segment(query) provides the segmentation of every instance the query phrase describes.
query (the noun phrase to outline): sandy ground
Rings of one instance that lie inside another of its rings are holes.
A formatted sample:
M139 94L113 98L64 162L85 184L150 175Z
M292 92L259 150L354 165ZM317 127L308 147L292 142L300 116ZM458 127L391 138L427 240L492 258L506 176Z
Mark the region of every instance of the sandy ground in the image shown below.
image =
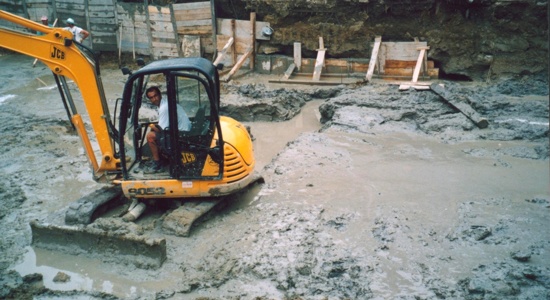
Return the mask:
M65 255L31 247L30 221L64 207L67 203L100 187L92 179L77 136L72 132L48 71L40 65L32 69L32 59L13 55L0 56L2 68L0 94L1 138L0 223L4 231L0 238L0 298L23 299L97 299L108 298L141 299L550 299L550 218L550 168L548 150L548 80L539 76L519 77L492 83L445 83L449 90L468 98L469 105L489 120L489 128L479 129L429 91L398 91L396 85L380 84L318 88L254 84L259 78L238 78L224 88L223 111L252 126L259 169L267 183L255 187L198 223L189 238L167 236L168 258L160 269L141 269L134 266L108 263L116 258ZM110 105L119 96L124 79L117 70L105 70L103 80Z

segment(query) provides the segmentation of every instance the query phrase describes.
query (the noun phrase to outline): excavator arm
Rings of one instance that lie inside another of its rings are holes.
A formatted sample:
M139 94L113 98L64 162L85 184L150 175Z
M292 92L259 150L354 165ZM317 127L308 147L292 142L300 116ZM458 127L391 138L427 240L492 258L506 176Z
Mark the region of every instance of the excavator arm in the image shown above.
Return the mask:
M8 22L24 30L17 30L0 27L0 47L36 58L46 65L53 73L59 85L57 78L61 78L61 86L65 81L65 77L73 80L79 88L94 131L101 155L98 159L95 154L81 116L73 106L70 115L70 119L80 136L94 175L94 179L99 181L106 172L117 172L120 167L119 159L115 155L116 130L112 124L98 68L92 54L85 51L84 47L73 41L72 33L62 28L52 28L4 11L0 9L0 19ZM65 88L59 87L64 99L63 90L69 93L65 83ZM38 35L31 32L40 32L44 35Z

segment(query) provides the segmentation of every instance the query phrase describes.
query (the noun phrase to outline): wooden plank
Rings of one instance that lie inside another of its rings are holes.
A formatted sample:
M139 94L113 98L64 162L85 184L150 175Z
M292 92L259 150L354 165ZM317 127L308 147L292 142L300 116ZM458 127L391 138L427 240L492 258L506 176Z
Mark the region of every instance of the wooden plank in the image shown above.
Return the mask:
M163 14L151 13L150 16L150 20L156 22L171 22L171 15L169 14Z
M174 9L177 10L188 10L206 8L210 8L210 2L208 1L203 1L203 2L183 3L173 4Z
M93 12L95 13L102 12L107 13L112 12L114 15L114 6L112 3L109 5L104 5L98 6L98 5L94 3L95 4L90 5L88 9L89 9L89 12Z
M237 50L236 46L237 42L236 35L236 20L232 20L234 19L230 20L231 28L230 26L231 31L229 36L231 36L234 40L234 42L232 46L232 65L235 65L237 61Z
M269 83L290 84L298 84L305 85L320 86L318 85L327 86L331 86L340 85L344 83L340 81L325 80L321 81L315 81L300 79L290 79L286 80L282 79L278 79L276 80L268 80ZM348 82L351 83L357 83L355 82Z
M385 65L386 68L414 68L416 65L417 60L412 61L392 60L386 60ZM427 66L430 70L430 68L434 68L434 61L429 60L428 62L427 60Z
M320 79L322 69L324 62L326 49L320 49L317 54L317 56L315 64L313 76L312 80L315 81L319 81Z
M255 70L255 66L256 46L256 36L255 32L256 28L255 29L256 21L256 13L251 11L250 16L250 26L251 24L250 31L250 43L252 48L251 49L252 51L250 55L250 68L251 70Z
M198 19L210 19L212 18L211 14L211 10L209 6L208 8L204 8L193 10L174 10L174 14L176 18L177 21L193 20Z
M248 40L250 35L249 29L250 27L250 21L245 20L241 20L227 19L217 18L217 22L218 34L221 34L231 36L232 27L231 20L235 21L235 35L234 37L236 41L242 40ZM256 21L255 32L257 40L270 40L270 37L263 35L261 31L263 27L270 26L269 22Z
M153 56L157 58L158 59L163 58L178 57L178 53L177 49L165 50L167 49L154 49L153 52Z
M173 5L174 4L170 4L171 19L172 29L173 35L174 33L175 41L176 45L181 45L180 38L179 34L177 34L177 28L175 20ZM183 49L179 47L178 48L178 56L183 56ZM200 52L200 38L199 40L199 54Z
M414 73L414 69L412 68L386 68L384 71L383 75L389 76L393 75L400 76L407 76L412 78L412 77ZM432 69L428 69L427 73L424 75L427 76L437 78L439 74L439 70L438 68L434 68Z
M426 46L427 47L420 47L417 49L421 51L420 52L418 58L413 74L412 82L416 82L418 81L418 77L420 73L421 68L424 62L426 54L426 50L427 50L430 48Z
M176 24L178 28L183 27L205 26L211 26L211 19L206 19L202 20L196 20L180 21L176 21Z
M398 89L401 91L406 90L410 90L408 89L412 88L416 90L429 90L430 88L430 86L422 85L418 85L415 83L411 83L409 84L401 84Z
M178 27L178 34L187 35L210 35L212 32L212 27L213 26L209 25L208 26L204 26L186 27Z
M153 34L157 32L173 32L173 27L171 23L169 22L156 22L153 24L151 24L151 30Z
M223 35L217 35L217 51L223 51L223 50L230 40L231 40L231 44L233 43L234 39L231 37ZM232 50L228 48L226 52L230 52Z
M296 67L297 66L293 63L292 63L285 72L283 78L284 79L289 79L289 78L293 72Z
M227 52L228 51L231 49L231 45L232 45L234 40L232 37L228 39L228 40L224 46L216 59L213 64L216 66L220 63ZM219 37L218 36L217 40L220 41Z
M301 43L297 42L294 43L293 53L294 59L294 63L298 72L301 70L302 61Z
M173 49L177 51L177 48L175 43L171 43L159 42L153 41L152 44L155 49Z
M384 42L381 46L381 54L383 51L386 60L415 60L418 56L418 52L417 47L423 47L427 46L427 42Z
M162 7L158 6L148 5L148 11L150 15L155 14L166 14L170 15L170 9L167 7Z
M152 36L155 38L171 39L175 39L175 34L173 33L175 32L154 31L156 32L152 32Z
M381 36L376 36L375 38L375 42L373 47L373 51L372 51L368 69L366 76L366 80L369 81L372 79L372 76L374 72L374 69L376 65L378 59L378 55L381 43Z
M348 67L349 63L348 61L340 59L326 59L325 62L325 66L328 67L330 66L335 67Z
M56 9L60 9L65 11L79 13L82 15L84 14L85 5L84 4L66 3L58 3Z
M227 75L224 80L225 82L229 81L232 76L237 72L244 63L244 62L250 55L252 51L250 46L250 48L244 55L243 54L239 60Z
M212 29L211 38L207 45L205 45L205 51L206 53L206 48L212 49L213 56L211 57L215 57L216 55L217 34L217 24L216 17L215 0L209 0L210 4L211 14L211 23Z
M175 42L175 40L171 41L163 39L153 39L153 40L151 43L154 48L172 48L177 49Z
M458 111L464 115L475 124L478 128L483 129L489 126L488 120L480 116L471 106L464 102L461 102L458 96L452 94L442 86L437 83L432 83L430 86L431 90L436 94L446 103L454 109Z

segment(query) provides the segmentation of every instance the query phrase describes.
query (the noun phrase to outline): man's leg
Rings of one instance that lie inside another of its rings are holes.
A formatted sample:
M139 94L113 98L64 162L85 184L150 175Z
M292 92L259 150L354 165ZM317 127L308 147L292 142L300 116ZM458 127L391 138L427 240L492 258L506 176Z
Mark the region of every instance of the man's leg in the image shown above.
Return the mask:
M153 158L154 161L160 161L159 150L159 148L157 142L157 135L155 131L151 130L146 136L148 144L150 148Z
M161 133L153 130L152 130L147 134L146 138L153 157L153 164L148 168L144 170L144 174L148 174L157 173L162 171L162 166L160 160L160 154L159 143L158 143Z

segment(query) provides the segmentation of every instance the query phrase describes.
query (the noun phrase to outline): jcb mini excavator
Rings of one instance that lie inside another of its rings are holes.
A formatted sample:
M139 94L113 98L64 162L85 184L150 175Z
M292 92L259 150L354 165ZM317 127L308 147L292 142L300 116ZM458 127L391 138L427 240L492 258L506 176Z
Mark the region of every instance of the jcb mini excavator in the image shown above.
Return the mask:
M117 99L118 115L111 116L103 89L99 66L93 51L73 40L72 33L62 28L52 28L0 10L0 19L12 23L16 29L0 28L0 47L36 58L51 69L70 120L80 136L96 182L106 182L107 186L74 202L65 210L65 216L55 216L50 220L32 221L33 245L55 248L55 244L75 243L83 251L92 251L105 246L112 253L118 253L124 256L141 255L149 256L153 261L144 264L151 266L160 266L166 257L166 243L164 239L143 237L132 234L120 236L107 230L91 226L99 213L115 203L126 202L123 214L126 221L136 220L149 202L177 202L176 208L164 219L163 230L172 234L186 236L192 223L228 195L237 193L261 178L254 171L255 162L252 141L247 128L232 118L219 115L220 101L220 84L217 68L209 60L202 58L177 58L152 62L133 72L126 70L127 79L121 99ZM163 129L166 137L162 143L163 155L168 164L161 172L150 174L143 173L143 166L151 157L146 138L149 128L156 124L145 117L143 111L147 109L146 89L153 85L161 87L168 102L169 126ZM74 80L81 93L101 155L96 158L90 137L76 108L66 79ZM176 109L177 104L183 107L191 122L191 130L179 132Z

